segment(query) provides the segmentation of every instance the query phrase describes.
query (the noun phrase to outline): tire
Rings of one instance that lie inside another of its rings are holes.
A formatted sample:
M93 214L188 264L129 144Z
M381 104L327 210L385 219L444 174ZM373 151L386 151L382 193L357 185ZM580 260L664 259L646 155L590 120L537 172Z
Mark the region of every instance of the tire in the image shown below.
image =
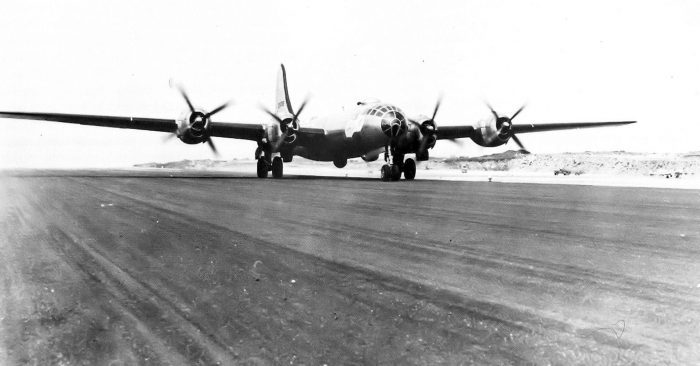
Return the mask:
M381 180L384 181L389 181L391 178L391 166L387 164L386 164L382 166L381 171Z
M260 157L258 160L257 165L257 174L258 178L266 178L268 175L268 165L267 161L265 161L264 157Z
M272 163L272 177L278 179L283 177L283 163L282 158L278 156L278 157L273 158Z
M393 181L397 181L400 179L401 175L401 169L399 165L398 164L395 164L391 165L391 180Z
M415 178L416 172L416 164L414 160L409 158L405 161L404 166L404 172L403 172L405 180L412 180Z
M338 168L344 168L347 164L347 159L343 158L336 158L338 159L334 159L333 162L334 166Z

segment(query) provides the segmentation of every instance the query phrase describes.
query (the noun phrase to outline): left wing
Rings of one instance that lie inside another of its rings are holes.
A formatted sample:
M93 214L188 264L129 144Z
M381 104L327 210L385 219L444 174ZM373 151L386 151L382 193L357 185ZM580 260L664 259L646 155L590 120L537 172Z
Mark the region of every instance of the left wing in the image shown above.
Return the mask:
M608 126L623 125L635 123L635 121L615 121L611 122L583 122L561 123L535 124L514 124L512 127L513 133L517 134L522 133L538 132L559 130L587 128Z
M514 134L524 133L574 129L600 127L623 125L635 123L635 121L614 121L610 122L579 122L565 123L529 124L512 124L512 130ZM469 138L473 136L477 128L473 126L439 126L436 131L437 139L448 139Z

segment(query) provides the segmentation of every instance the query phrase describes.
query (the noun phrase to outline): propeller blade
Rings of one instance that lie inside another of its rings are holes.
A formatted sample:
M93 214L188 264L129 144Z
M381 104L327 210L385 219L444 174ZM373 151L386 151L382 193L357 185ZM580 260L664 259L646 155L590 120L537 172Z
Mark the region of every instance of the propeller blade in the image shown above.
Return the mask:
M162 141L165 142L166 142L177 136L177 134L175 133L168 133L167 135L163 136Z
M512 138L524 153L529 154L530 152L528 151L517 137L516 135L512 135Z
M298 109L294 116L293 122L296 122L298 119L298 117L301 113L305 107L308 101L308 98L304 100Z
M178 85L177 87L182 96L185 100L191 112L194 112L195 110L187 94L184 89L181 85Z
M464 147L464 141L459 139L449 139L447 140L461 147Z
M421 143L418 151L422 154L426 149L427 144L428 140L427 136L425 136L421 139Z
M496 119L497 121L499 117L500 118L498 114L492 107L488 102L485 102L487 106Z
M232 102L226 102L223 104L211 111L206 114L205 117L208 118L224 109L228 107Z
M521 106L510 118L511 120L515 118L525 107L525 105Z
M433 120L434 122L437 113L440 107L442 99L442 96L440 96L437 101L435 106L433 114L431 120Z
M285 139L287 138L289 129L286 129L283 133L282 135L276 143L275 143L273 147L273 151L278 151L280 146L284 143Z
M207 140L207 142L209 146L212 150L216 156L219 156L218 150L216 148L210 136Z
M283 124L283 120L274 113L269 110L263 106L260 107L260 108L274 119L281 125Z

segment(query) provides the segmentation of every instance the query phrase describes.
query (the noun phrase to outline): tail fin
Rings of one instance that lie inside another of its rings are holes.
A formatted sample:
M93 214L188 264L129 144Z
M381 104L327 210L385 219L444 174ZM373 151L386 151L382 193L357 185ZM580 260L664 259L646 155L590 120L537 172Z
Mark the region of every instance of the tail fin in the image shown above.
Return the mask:
M286 72L285 68L283 64L281 64L281 67L278 73L277 79L276 100L276 114L280 116L294 113L291 104L288 91L286 76Z

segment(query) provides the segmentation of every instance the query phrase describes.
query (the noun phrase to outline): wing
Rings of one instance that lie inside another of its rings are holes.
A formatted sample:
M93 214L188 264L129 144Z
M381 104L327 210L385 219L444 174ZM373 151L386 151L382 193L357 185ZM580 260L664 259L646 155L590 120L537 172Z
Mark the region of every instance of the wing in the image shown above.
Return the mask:
M174 119L167 119L132 117L91 115L48 113L20 112L10 112L0 111L0 118L39 120L106 127L143 130L174 133L177 129L177 121ZM264 136L264 126L259 124L248 124L215 122L211 121L211 136L218 137L244 139L258 141Z
M514 134L560 130L587 128L623 125L635 123L637 121L614 121L612 122L583 122L561 123L534 124L514 124L512 128ZM472 126L440 126L437 130L437 139L449 139L468 138L473 136L476 128Z
M514 124L512 127L513 133L517 134L524 133L548 131L571 129L589 128L610 126L631 124L637 121L615 121L613 122L583 122L561 123L533 124Z
M343 140L345 135L345 130L326 130L322 128L304 127L300 127L297 133L299 140L299 145L310 145L318 142L322 139L329 139L329 138L333 141L338 141L337 139Z
M15 112L8 112L0 111L0 118L39 120L88 125L107 127L146 130L164 132L174 132L178 125L174 119L165 119L126 117L88 115L47 113Z
M437 139L453 139L473 137L475 128L472 126L439 126L436 131Z
M212 122L210 123L211 127L211 136L218 137L241 139L259 141L264 137L265 129L263 125L259 124L226 123L222 122Z

